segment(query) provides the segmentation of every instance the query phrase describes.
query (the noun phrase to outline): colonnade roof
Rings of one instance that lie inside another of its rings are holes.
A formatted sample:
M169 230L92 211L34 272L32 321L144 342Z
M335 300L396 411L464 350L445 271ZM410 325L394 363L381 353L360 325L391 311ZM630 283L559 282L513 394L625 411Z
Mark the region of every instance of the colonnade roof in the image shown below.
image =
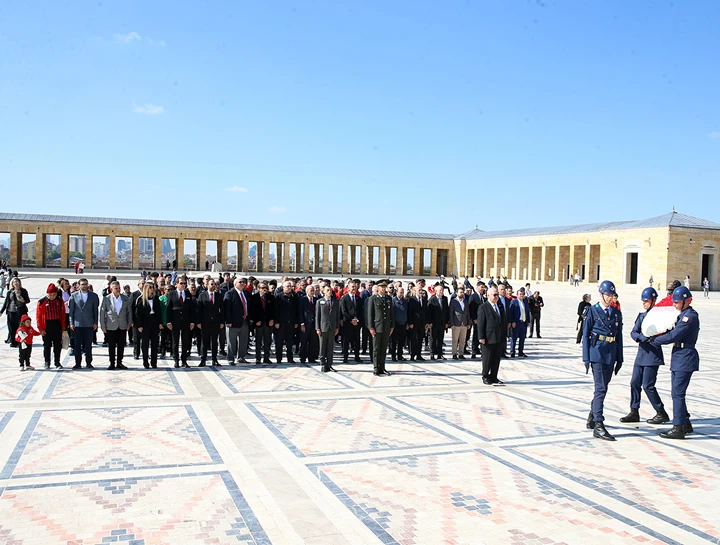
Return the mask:
M476 229L457 236L456 239L476 240L498 238L507 238L529 236L562 235L617 230L643 229L661 227L673 227L720 230L720 224L711 221L693 217L673 211L667 214L641 220L605 222L547 227L527 228L508 230L486 231Z
M0 213L0 221L16 221L66 223L106 224L117 226L136 226L182 228L191 229L220 229L236 231L258 231L296 233L327 234L388 237L445 240L450 240L454 239L454 234L427 233L339 228L331 228L299 226L265 225L227 223L137 219L75 216L69 216L11 213Z

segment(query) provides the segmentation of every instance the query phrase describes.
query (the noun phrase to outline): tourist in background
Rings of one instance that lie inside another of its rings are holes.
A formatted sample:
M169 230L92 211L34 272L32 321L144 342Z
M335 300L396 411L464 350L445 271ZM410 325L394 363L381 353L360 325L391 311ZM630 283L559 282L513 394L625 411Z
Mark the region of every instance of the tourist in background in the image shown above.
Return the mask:
M21 317L28 313L28 306L30 299L27 290L22 287L22 283L20 279L16 277L10 281L10 288L6 295L2 308L0 310L0 315L5 312L7 313L7 320L8 334L6 342L12 347L17 347L18 344L15 339L15 333L20 325Z
M705 298L709 298L710 283L707 277L705 277L703 281L703 286L704 296Z
M530 305L531 319L529 337L533 337L533 328L537 338L542 338L540 334L540 328L542 309L544 306L544 302L540 292L536 290L532 295L532 304ZM526 294L528 293L526 289Z
M36 319L38 329L43 338L44 352L44 363L45 369L50 369L52 353L55 368L62 369L60 359L62 348L62 336L66 326L66 316L63 301L58 296L58 289L56 285L51 283L46 290L46 295L38 301L36 309Z
M591 296L590 294L584 294L581 302L579 303L577 311L577 316L576 330L578 331L576 344L581 344L583 324L585 317L586 313L586 309L590 306Z

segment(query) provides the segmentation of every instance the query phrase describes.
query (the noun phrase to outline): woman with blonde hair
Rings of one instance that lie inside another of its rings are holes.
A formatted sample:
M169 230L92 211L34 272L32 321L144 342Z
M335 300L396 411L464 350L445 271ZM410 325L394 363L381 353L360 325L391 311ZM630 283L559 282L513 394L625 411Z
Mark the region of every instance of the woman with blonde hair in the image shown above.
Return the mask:
M135 320L138 332L141 336L141 348L143 360L143 366L146 368L157 368L158 345L159 335L160 331L164 329L165 325L162 315L160 297L156 293L155 284L148 282L143 285L142 294L136 301L135 316Z

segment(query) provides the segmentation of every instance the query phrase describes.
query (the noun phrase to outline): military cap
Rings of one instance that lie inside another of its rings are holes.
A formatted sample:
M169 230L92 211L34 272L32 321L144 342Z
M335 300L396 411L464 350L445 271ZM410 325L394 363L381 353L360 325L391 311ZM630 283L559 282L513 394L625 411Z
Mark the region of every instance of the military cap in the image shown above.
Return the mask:
M388 280L386 279L382 279L375 282L375 285L383 287L386 287L388 284Z

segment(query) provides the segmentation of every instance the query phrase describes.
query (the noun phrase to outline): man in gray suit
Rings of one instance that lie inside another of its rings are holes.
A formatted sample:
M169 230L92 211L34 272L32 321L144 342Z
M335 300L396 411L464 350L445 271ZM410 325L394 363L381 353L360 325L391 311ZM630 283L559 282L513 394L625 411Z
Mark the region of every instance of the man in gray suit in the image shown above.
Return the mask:
M323 372L336 371L332 366L334 346L334 340L339 330L339 309L340 305L339 301L334 300L331 286L324 286L324 298L319 300L315 308L315 322L317 334L320 338L320 356Z
M129 297L121 293L121 287L119 281L113 281L110 285L111 292L103 298L99 318L101 327L108 343L110 364L108 370L123 369L128 369L122 362L126 340L126 334L132 325L132 316Z
M464 352L466 337L467 332L471 326L470 309L469 301L465 299L465 290L464 285L458 285L456 293L457 296L451 299L449 305L450 325L452 329L452 359L465 359Z
M88 281L85 277L79 280L79 290L73 293L69 301L70 321L70 328L74 333L74 349L75 365L73 369L81 369L83 349L85 353L86 367L92 370L92 349L93 333L97 330L99 301L98 295L88 289Z

